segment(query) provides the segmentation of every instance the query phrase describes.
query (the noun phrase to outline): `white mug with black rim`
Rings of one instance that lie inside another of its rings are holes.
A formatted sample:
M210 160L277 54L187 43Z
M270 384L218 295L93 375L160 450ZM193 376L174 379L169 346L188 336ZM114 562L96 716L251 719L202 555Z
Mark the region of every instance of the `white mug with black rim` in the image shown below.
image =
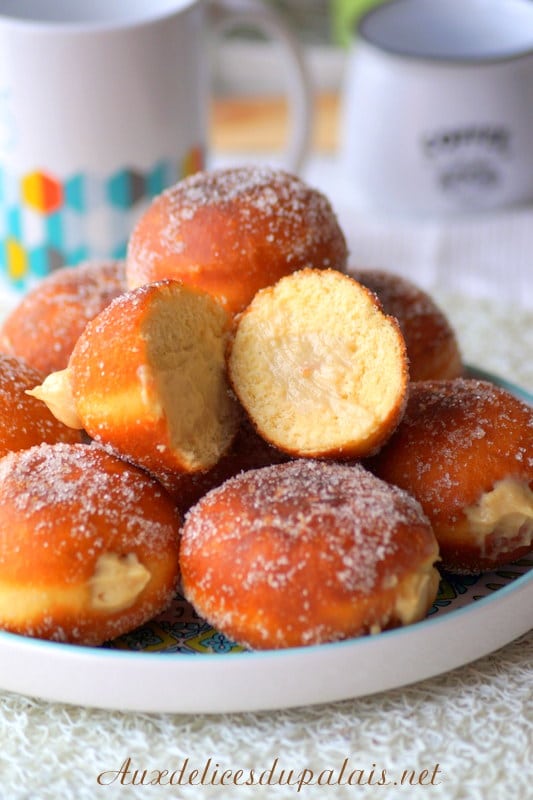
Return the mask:
M529 0L392 0L373 9L360 19L347 61L343 96L341 158L346 177L364 203L381 211L412 215L435 216L483 212L533 202L533 2Z

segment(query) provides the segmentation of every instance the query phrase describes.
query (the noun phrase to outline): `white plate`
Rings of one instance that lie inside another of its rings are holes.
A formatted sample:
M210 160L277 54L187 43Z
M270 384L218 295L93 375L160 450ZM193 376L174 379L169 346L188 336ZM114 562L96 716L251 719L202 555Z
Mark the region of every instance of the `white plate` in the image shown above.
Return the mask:
M365 695L409 684L445 672L488 654L528 631L533 624L533 562L531 558L479 577L450 577L443 579L437 599L427 618L421 623L371 636L324 645L253 653L243 651L196 616L190 606L179 596L169 611L137 631L98 649L43 641L0 632L0 688L52 701L112 709L151 712L213 713L259 710L328 702ZM533 399L526 391L472 368L471 373L496 381L530 403Z

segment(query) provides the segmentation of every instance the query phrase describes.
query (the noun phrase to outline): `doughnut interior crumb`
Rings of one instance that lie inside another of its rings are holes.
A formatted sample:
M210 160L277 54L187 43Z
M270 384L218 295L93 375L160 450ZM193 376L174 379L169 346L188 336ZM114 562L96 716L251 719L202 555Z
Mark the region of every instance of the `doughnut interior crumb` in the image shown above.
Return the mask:
M155 389L152 402L159 403L167 421L171 449L179 449L192 469L203 468L205 464L213 464L230 445L236 430L236 414L235 403L228 390L225 363L227 313L208 296L185 290L177 300L173 293L161 293L154 299L150 314L146 315L141 335L147 346L147 368Z
M279 281L276 286L260 291L240 319L229 359L230 378L238 396L259 430L267 439L282 449L305 456L318 456L332 452L353 455L364 454L376 447L397 422L404 405L408 372L404 341L396 322L385 315L371 293L347 276L333 270L309 270L305 269Z

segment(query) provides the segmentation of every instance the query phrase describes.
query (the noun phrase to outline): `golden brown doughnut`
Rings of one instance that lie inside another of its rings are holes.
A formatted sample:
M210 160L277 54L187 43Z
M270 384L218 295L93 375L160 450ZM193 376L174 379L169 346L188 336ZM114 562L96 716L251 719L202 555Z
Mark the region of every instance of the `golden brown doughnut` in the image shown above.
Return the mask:
M119 261L95 261L85 263L77 267L59 269L42 280L37 286L27 293L6 318L0 329L0 348L5 352L20 356L28 363L46 374L65 368L75 343L88 321L92 319L118 295L126 290L124 264Z
M526 555L531 548L533 523L533 409L505 390L485 381L458 378L454 380L412 383L404 418L393 436L369 466L378 476L405 489L418 499L433 526L440 547L443 568L453 572L474 573L495 568Z
M440 580L434 565L439 553L434 534L418 503L406 493L375 478L360 465L351 466L301 459L243 473L208 493L188 512L182 532L180 559L183 591L198 613L228 637L254 650L316 644L353 637L416 621L424 617L435 598Z
M237 319L228 362L229 375L234 390L260 434L278 448L294 456L352 458L370 454L392 433L403 412L408 381L408 371L405 344L396 320L386 316L372 293L347 275L334 270L303 269L283 278L275 285L259 291L249 306Z
M348 273L376 294L385 312L397 319L405 340L409 362L410 379L414 381L433 379L449 379L461 376L463 372L462 360L456 336L446 316L429 295L413 283L400 275L387 271L349 268Z
M12 451L22 450L44 442L50 443L59 442L74 443L82 441L80 432L70 429L56 419L45 405L33 397L27 395L26 390L31 389L46 376L17 357L0 353L0 457Z
M166 278L175 278L203 289L216 296L231 314L243 309L259 289L304 266L344 268L347 256L346 242L329 202L322 194L291 174L266 167L244 166L197 173L183 180L157 197L135 226L128 245L126 274L129 288Z
M88 324L75 345L66 370L51 374L32 394L45 402L57 417L73 427L83 428L95 440L112 448L121 456L153 473L201 471L212 467L229 448L237 430L240 416L238 405L228 390L225 366L225 353L230 317L209 294L175 281L161 281L121 295Z
M145 473L96 447L87 445L45 444L3 457L0 464L0 627L11 632L34 637L90 645L98 644L134 629L164 609L173 598L179 575L178 542L180 521L172 501L157 482Z

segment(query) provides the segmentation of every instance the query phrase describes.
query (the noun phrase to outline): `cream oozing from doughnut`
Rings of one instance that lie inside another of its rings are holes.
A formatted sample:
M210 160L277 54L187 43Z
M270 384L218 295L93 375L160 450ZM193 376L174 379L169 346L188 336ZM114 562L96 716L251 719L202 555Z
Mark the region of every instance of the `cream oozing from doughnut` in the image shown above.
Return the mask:
M436 595L439 575L433 566L439 554L434 535L418 503L407 494L374 478L364 468L302 459L240 474L209 493L186 515L180 555L184 591L197 610L224 633L252 648L296 646L340 639L415 621L423 616Z
M417 498L431 521L440 546L443 564L447 570L458 572L476 572L493 569L526 554L531 546L533 519L533 409L507 391L486 381L459 378L452 380L411 383L409 398L404 416L395 433L369 465L377 475L407 490Z
M150 619L169 604L174 595L179 575L178 548L180 521L173 502L153 478L93 445L58 445L38 446L0 458L0 627L25 635L84 644L98 644L129 631Z

